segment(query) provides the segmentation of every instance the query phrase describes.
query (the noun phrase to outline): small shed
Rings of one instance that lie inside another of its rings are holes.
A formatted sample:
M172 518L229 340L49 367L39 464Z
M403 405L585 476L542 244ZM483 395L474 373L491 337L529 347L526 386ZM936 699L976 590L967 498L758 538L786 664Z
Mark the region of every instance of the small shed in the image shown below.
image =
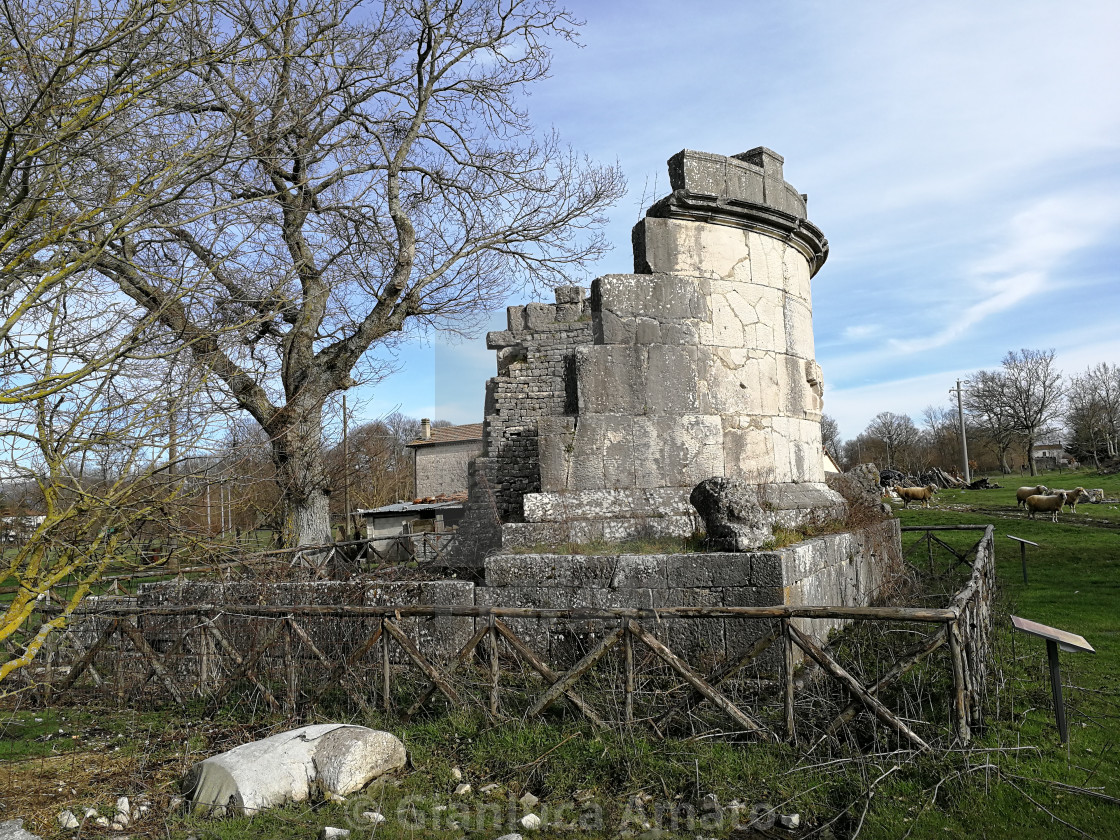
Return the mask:
M467 495L463 493L422 498L409 501L401 501L377 508L356 511L363 521L366 537L372 539L424 533L436 533L454 530L462 519Z

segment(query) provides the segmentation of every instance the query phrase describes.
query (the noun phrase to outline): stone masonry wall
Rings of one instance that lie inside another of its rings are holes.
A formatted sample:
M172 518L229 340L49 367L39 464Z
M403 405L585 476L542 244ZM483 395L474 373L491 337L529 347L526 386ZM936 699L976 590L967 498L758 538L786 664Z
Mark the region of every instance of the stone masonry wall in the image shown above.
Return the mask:
M473 441L454 442L415 446L414 451L415 483L415 497L420 498L448 494L461 493L468 485L468 464L471 459L482 452L481 442Z
M508 329L487 334L487 346L497 351L498 375L487 382L483 458L492 460L495 482L492 488L502 522L519 521L523 517L522 495L540 491L537 420L541 418L569 414L575 411L573 360L575 349L592 341L590 310L584 289L572 286L555 289L556 304L535 303L508 308Z
M486 558L484 584L460 580L413 582L324 581L292 584L164 582L143 585L136 601L141 607L189 604L342 604L369 605L442 604L560 609L621 607L651 609L680 606L738 606L801 605L865 606L874 602L897 554L899 522L893 519L863 533L826 535L775 551L636 555L497 554ZM648 630L691 662L702 664L739 653L768 629L767 621L734 618L676 619L667 616L642 622ZM602 620L510 619L508 624L555 669L570 667L608 626ZM448 663L474 631L476 619L466 617L402 618L402 626L426 656ZM352 620L306 617L300 623L321 651L332 657L346 655L374 629L376 618ZM149 617L142 618L141 628L156 651L169 651L195 617ZM245 650L264 619L237 619L233 608L221 619L222 631L236 648ZM837 620L795 619L801 629L821 639L843 623ZM765 665L778 668L777 647ZM394 647L394 661L404 663L403 655Z

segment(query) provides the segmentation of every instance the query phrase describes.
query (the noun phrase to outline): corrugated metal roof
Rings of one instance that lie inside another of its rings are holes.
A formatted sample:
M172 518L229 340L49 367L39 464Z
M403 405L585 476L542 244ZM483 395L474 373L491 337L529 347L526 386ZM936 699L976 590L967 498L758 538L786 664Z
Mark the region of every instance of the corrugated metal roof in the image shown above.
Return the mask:
M481 441L483 436L483 423L431 428L431 439L414 439L407 444L409 447L445 443L463 442L477 440Z
M401 501L373 509L363 509L355 512L359 515L372 515L376 516L391 515L405 515L427 511L462 507L466 501L467 493L444 496L432 497L410 501Z

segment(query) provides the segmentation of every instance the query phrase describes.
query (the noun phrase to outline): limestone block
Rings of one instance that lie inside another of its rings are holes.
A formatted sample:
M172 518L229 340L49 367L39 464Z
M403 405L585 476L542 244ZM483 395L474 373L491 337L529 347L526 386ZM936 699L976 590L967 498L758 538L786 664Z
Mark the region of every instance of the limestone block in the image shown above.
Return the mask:
M738 427L731 427L726 419L723 436L724 476L754 480L780 480L774 467L776 446L767 419L756 417L740 417Z
M637 417L633 419L635 445L633 449L633 467L636 485L640 487L657 487L672 482L682 486L690 486L711 476L724 474L724 460L721 418L716 415L681 415L679 416Z
M526 494L524 509L527 522L551 522L569 519L606 519L624 517L654 517L693 516L694 512L688 502L689 488L674 487L670 488L630 488L624 489L571 491L563 494L553 493Z
M554 289L556 304L578 304L582 305L586 296L586 290L579 286L561 286Z
M610 313L621 319L647 317L662 322L697 320L701 321L709 318L707 298L709 288L706 282L696 278L672 274L657 273L651 274L625 274L605 275L592 282L592 308L597 313Z
M740 348L702 348L697 362L699 406L701 413L728 415L749 415L761 407L758 370L757 365L749 356L747 350Z
M494 350L498 350L518 343L517 339L511 331L506 330L500 331L491 331L487 333L486 340L487 349Z
M530 581L539 586L608 587L615 572L616 559L611 556L579 555L497 554L485 559L485 579L488 587L524 585Z
M697 587L716 588L743 586L750 584L751 568L751 553L706 553L670 555L666 556L665 565L667 583L670 588L693 588Z
M645 388L647 360L647 348L628 345L596 345L576 348L575 359L579 411L580 415L607 414L620 414L633 415L645 413L647 409Z
M538 439L538 453L541 482L541 489L545 491L559 491L567 488L572 468L572 457L574 453L574 434L576 421L574 417L542 417L537 421Z
M784 303L783 316L785 343L784 349L786 353L805 359L812 359L814 355L814 343L811 310L808 304L791 296L787 295Z
M727 194L726 178L727 156L690 150L683 150L669 158L668 166L671 189L718 196Z
M344 797L361 789L375 778L402 769L408 759L404 745L390 733L344 724L323 724L303 727L240 746L197 763L184 778L183 788L195 811L222 817L230 812L248 816L261 810L289 803L306 801L314 793L321 791L329 796Z
M790 266L793 260L805 261L804 256L780 240L753 232L746 235L749 252L750 272L753 282L759 285L769 286L786 292L791 284L793 272ZM795 256L789 256L791 251Z
M635 237L641 244L644 273L674 275L686 277L735 280L741 282L752 282L753 265L749 259L747 231L731 226L683 220L646 217L636 224Z
M648 347L642 400L643 410L639 414L669 415L695 413L699 408L697 381L699 348L677 345L656 345Z
M609 585L613 590L634 589L665 589L667 584L665 572L665 560L663 555L622 555L617 557L614 572Z
M805 360L791 355L783 354L778 357L779 391L784 396L782 408L785 415L796 417L805 417L812 405L813 394L805 377Z
M751 560L751 571L750 584L754 587L782 587L785 583L784 566L785 562L783 554L778 552L753 552L750 554Z

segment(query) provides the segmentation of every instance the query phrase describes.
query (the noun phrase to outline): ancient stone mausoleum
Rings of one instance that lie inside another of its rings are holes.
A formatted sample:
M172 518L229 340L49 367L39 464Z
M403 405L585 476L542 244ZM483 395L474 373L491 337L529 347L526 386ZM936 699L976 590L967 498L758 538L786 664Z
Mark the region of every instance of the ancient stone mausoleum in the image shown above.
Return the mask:
M844 500L825 485L820 428L823 386L813 347L810 280L826 259L828 243L806 218L805 198L782 179L782 158L762 147L733 158L684 150L669 161L673 193L655 204L634 230L635 274L600 276L587 291L576 286L557 289L555 303L509 307L508 329L488 335L489 346L497 351L498 374L487 383L482 454L471 463L470 499L456 538L457 558L441 557L440 566L454 568L459 579L396 582L353 580L316 583L309 592L275 590L272 603L312 598L358 604L425 604L558 610L577 608L711 608L713 614L699 619L658 615L654 632L682 655L724 657L744 652L765 630L764 623L718 609L765 606L866 606L875 599L900 553L896 518L853 533L831 533L771 551L759 543L732 551L586 555L568 553L572 542L654 535L689 535L703 526L689 499L694 487L713 478L742 480L769 524L789 527L843 516ZM553 666L566 666L582 657L594 633L574 618L543 615L508 618L509 625ZM413 631L426 650L448 662L477 628L473 617L417 618ZM140 597L154 604L209 602L261 595L235 589L222 593L163 583L150 585ZM843 621L795 618L798 629L820 636Z
M824 381L814 357L810 280L827 258L828 242L806 216L806 197L783 180L783 157L762 147L730 157L684 150L668 160L672 193L654 204L633 230L634 273L602 276L592 283L589 295L579 286L556 289L556 303L509 307L507 330L488 334L488 346L497 351L498 375L487 383L483 453L475 462L472 504L497 509L504 547L560 540L618 539L636 535L689 535L700 525L688 495L698 483L713 476L742 479L756 486L773 523L790 526L843 513L843 500L825 485L820 425Z

